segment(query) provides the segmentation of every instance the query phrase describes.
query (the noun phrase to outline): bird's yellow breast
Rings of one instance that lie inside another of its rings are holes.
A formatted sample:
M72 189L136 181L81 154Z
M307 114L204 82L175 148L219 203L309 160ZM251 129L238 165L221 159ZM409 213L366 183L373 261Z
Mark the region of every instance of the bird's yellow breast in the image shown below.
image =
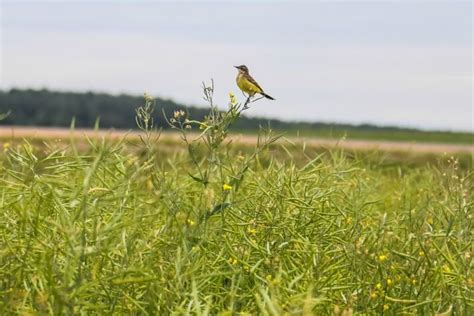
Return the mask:
M244 74L239 73L236 79L238 87L244 92L248 93L249 95L253 95L256 93L260 93L262 92L260 88L255 85L246 78Z

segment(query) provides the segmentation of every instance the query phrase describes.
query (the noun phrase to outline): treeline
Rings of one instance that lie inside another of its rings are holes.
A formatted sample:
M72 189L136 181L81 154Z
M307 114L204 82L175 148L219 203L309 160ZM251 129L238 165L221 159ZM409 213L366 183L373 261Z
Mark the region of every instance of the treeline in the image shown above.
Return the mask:
M76 127L93 127L97 119L101 128L131 129L136 128L135 119L135 109L143 103L143 96L116 95L88 92L84 93L51 91L44 89L40 90L26 89L12 89L7 91L0 90L0 114L11 111L5 119L0 121L0 125L12 125L68 127L74 117ZM253 132L261 126L270 126L274 130L307 135L340 137L346 133L353 138L372 138L402 140L418 139L431 141L466 142L472 141L472 133L424 132L418 130L394 127L381 127L367 124L355 125L317 122L313 123L301 122L286 122L279 120L259 118L251 118L243 116L233 128L242 132ZM201 120L207 113L208 109L182 105L169 100L156 98L156 107L154 115L154 121L156 126L164 128L168 127L163 115L163 110L169 117L176 109L184 109L189 113L191 118Z
M88 92L84 93L50 91L45 89L39 90L26 89L28 90L12 89L8 91L0 91L0 113L11 112L0 124L5 125L49 126L62 127L69 127L74 117L76 127L93 127L98 117L101 128L131 129L136 127L135 120L135 109L143 103L143 97L124 95L113 96L108 94ZM155 122L159 126L167 126L162 113L162 109L168 114L177 109L186 108L172 101L158 98L156 101ZM205 110L190 107L189 112L194 117L201 117L205 115Z
M116 95L89 92L83 93L50 91L45 89L39 90L28 89L24 90L12 89L8 91L0 91L0 113L11 112L9 116L4 120L0 124L5 125L47 126L68 127L73 117L77 127L93 127L96 119L100 117L100 127L105 128L130 129L135 127L135 108L143 103L143 97L122 94ZM235 128L242 129L256 129L260 126L265 126L269 124L275 129L317 129L321 128L350 129L399 130L395 127L380 127L369 125L361 125L357 126L342 124L318 123L299 123L265 119L243 117ZM155 122L158 126L166 128L167 126L163 116L163 111L168 115L172 115L173 111L179 109L186 109L192 118L201 119L208 113L207 109L187 106L156 97Z

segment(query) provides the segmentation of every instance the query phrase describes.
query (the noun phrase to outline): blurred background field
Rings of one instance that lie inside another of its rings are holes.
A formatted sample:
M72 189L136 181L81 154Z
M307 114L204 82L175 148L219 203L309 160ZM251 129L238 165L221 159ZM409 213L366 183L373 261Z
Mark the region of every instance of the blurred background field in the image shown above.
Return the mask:
M0 122L0 125L58 127L69 127L73 119L76 127L81 128L93 128L98 119L99 127L106 129L112 128L120 130L136 128L134 118L130 115L141 101L142 97L126 95L112 95L101 93L77 93L57 92L45 90L22 90L15 89L7 91L0 91L0 113L13 112ZM329 138L337 141L342 139L355 140L402 141L413 143L436 143L473 145L474 136L473 132L437 131L429 131L411 128L380 126L367 124L357 125L319 122L315 123L286 121L264 118L248 117L244 115L232 128L233 133L256 134L260 127L269 127L275 131L288 137ZM165 121L164 113L169 116L176 110L185 110L191 118L201 120L208 113L205 108L179 104L170 100L157 98L154 119L156 126L166 129L170 128ZM255 107L263 106L256 103ZM225 111L225 104L221 109Z
M459 160L462 167L472 167L472 156L474 152L474 146L467 144L452 142L453 143L421 142L387 141L383 139L368 140L364 138L360 140L343 137L339 138L314 136L291 136L291 133L272 131L281 137L271 148L275 158L288 159L299 161L304 160L304 156L334 150L343 150L347 156L357 155L368 158L372 156L383 158L384 163L397 163L411 165L425 164L430 162L435 163L444 157L455 155ZM125 147L133 149L139 141L140 132L135 130L97 129L64 128L31 127L19 126L0 126L0 142L9 147L19 144L26 140L39 148L52 146L57 149L68 149L72 141L81 151L89 149L89 141L104 138L113 141L122 140ZM155 132L156 136L160 137L160 144L157 150L165 156L176 152L181 152L187 150L181 141L179 133L169 130ZM246 153L258 143L258 131L244 133L238 130L231 133L228 141L233 143L234 147ZM197 138L199 133L190 131L191 138Z

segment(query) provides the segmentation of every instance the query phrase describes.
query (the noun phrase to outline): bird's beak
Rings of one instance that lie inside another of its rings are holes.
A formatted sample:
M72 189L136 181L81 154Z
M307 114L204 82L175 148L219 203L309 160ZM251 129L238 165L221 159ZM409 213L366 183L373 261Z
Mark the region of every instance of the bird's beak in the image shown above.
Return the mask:
M233 66L238 69L239 69L239 66Z

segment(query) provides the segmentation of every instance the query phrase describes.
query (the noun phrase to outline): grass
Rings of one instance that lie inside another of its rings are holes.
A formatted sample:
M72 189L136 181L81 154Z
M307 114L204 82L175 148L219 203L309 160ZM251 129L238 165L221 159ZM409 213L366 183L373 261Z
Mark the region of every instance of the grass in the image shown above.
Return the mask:
M282 134L288 137L312 137L334 139L339 140L342 138L349 140L360 140L417 143L433 143L474 145L474 135L472 132L452 131L427 131L410 128L406 128L388 127L368 125L353 125L335 124L332 126L329 124L314 124L303 122L298 123L294 122L268 121L260 119L259 123L264 126L271 125L275 132ZM254 134L259 131L256 129L238 125L239 132L249 134Z
M380 128L379 130L373 129L350 128L344 129L339 128L327 129L316 129L280 131L286 135L296 135L310 137L315 137L339 139L344 138L351 140L394 141L420 143L435 143L458 144L463 144L472 145L474 142L474 134L466 132L429 131L425 131L405 129L386 129Z
M151 131L146 106L136 116L144 133L141 143L90 138L86 147L77 146L73 138L66 149L48 141L40 146L24 141L5 147L0 159L0 266L0 313L5 314L84 314L221 315L422 314L467 315L473 312L472 237L472 165L460 163L456 157L443 157L415 164L398 159L388 163L384 153L351 153L340 150L322 151L271 145L275 137L267 133L261 134L261 142L253 149L225 142L228 127L239 115L241 108L231 106L228 113L222 117L211 111L207 122L194 122L203 132L203 138L195 143L186 138L187 124L195 124L178 112L170 122L183 133L183 143L162 151L160 142Z

